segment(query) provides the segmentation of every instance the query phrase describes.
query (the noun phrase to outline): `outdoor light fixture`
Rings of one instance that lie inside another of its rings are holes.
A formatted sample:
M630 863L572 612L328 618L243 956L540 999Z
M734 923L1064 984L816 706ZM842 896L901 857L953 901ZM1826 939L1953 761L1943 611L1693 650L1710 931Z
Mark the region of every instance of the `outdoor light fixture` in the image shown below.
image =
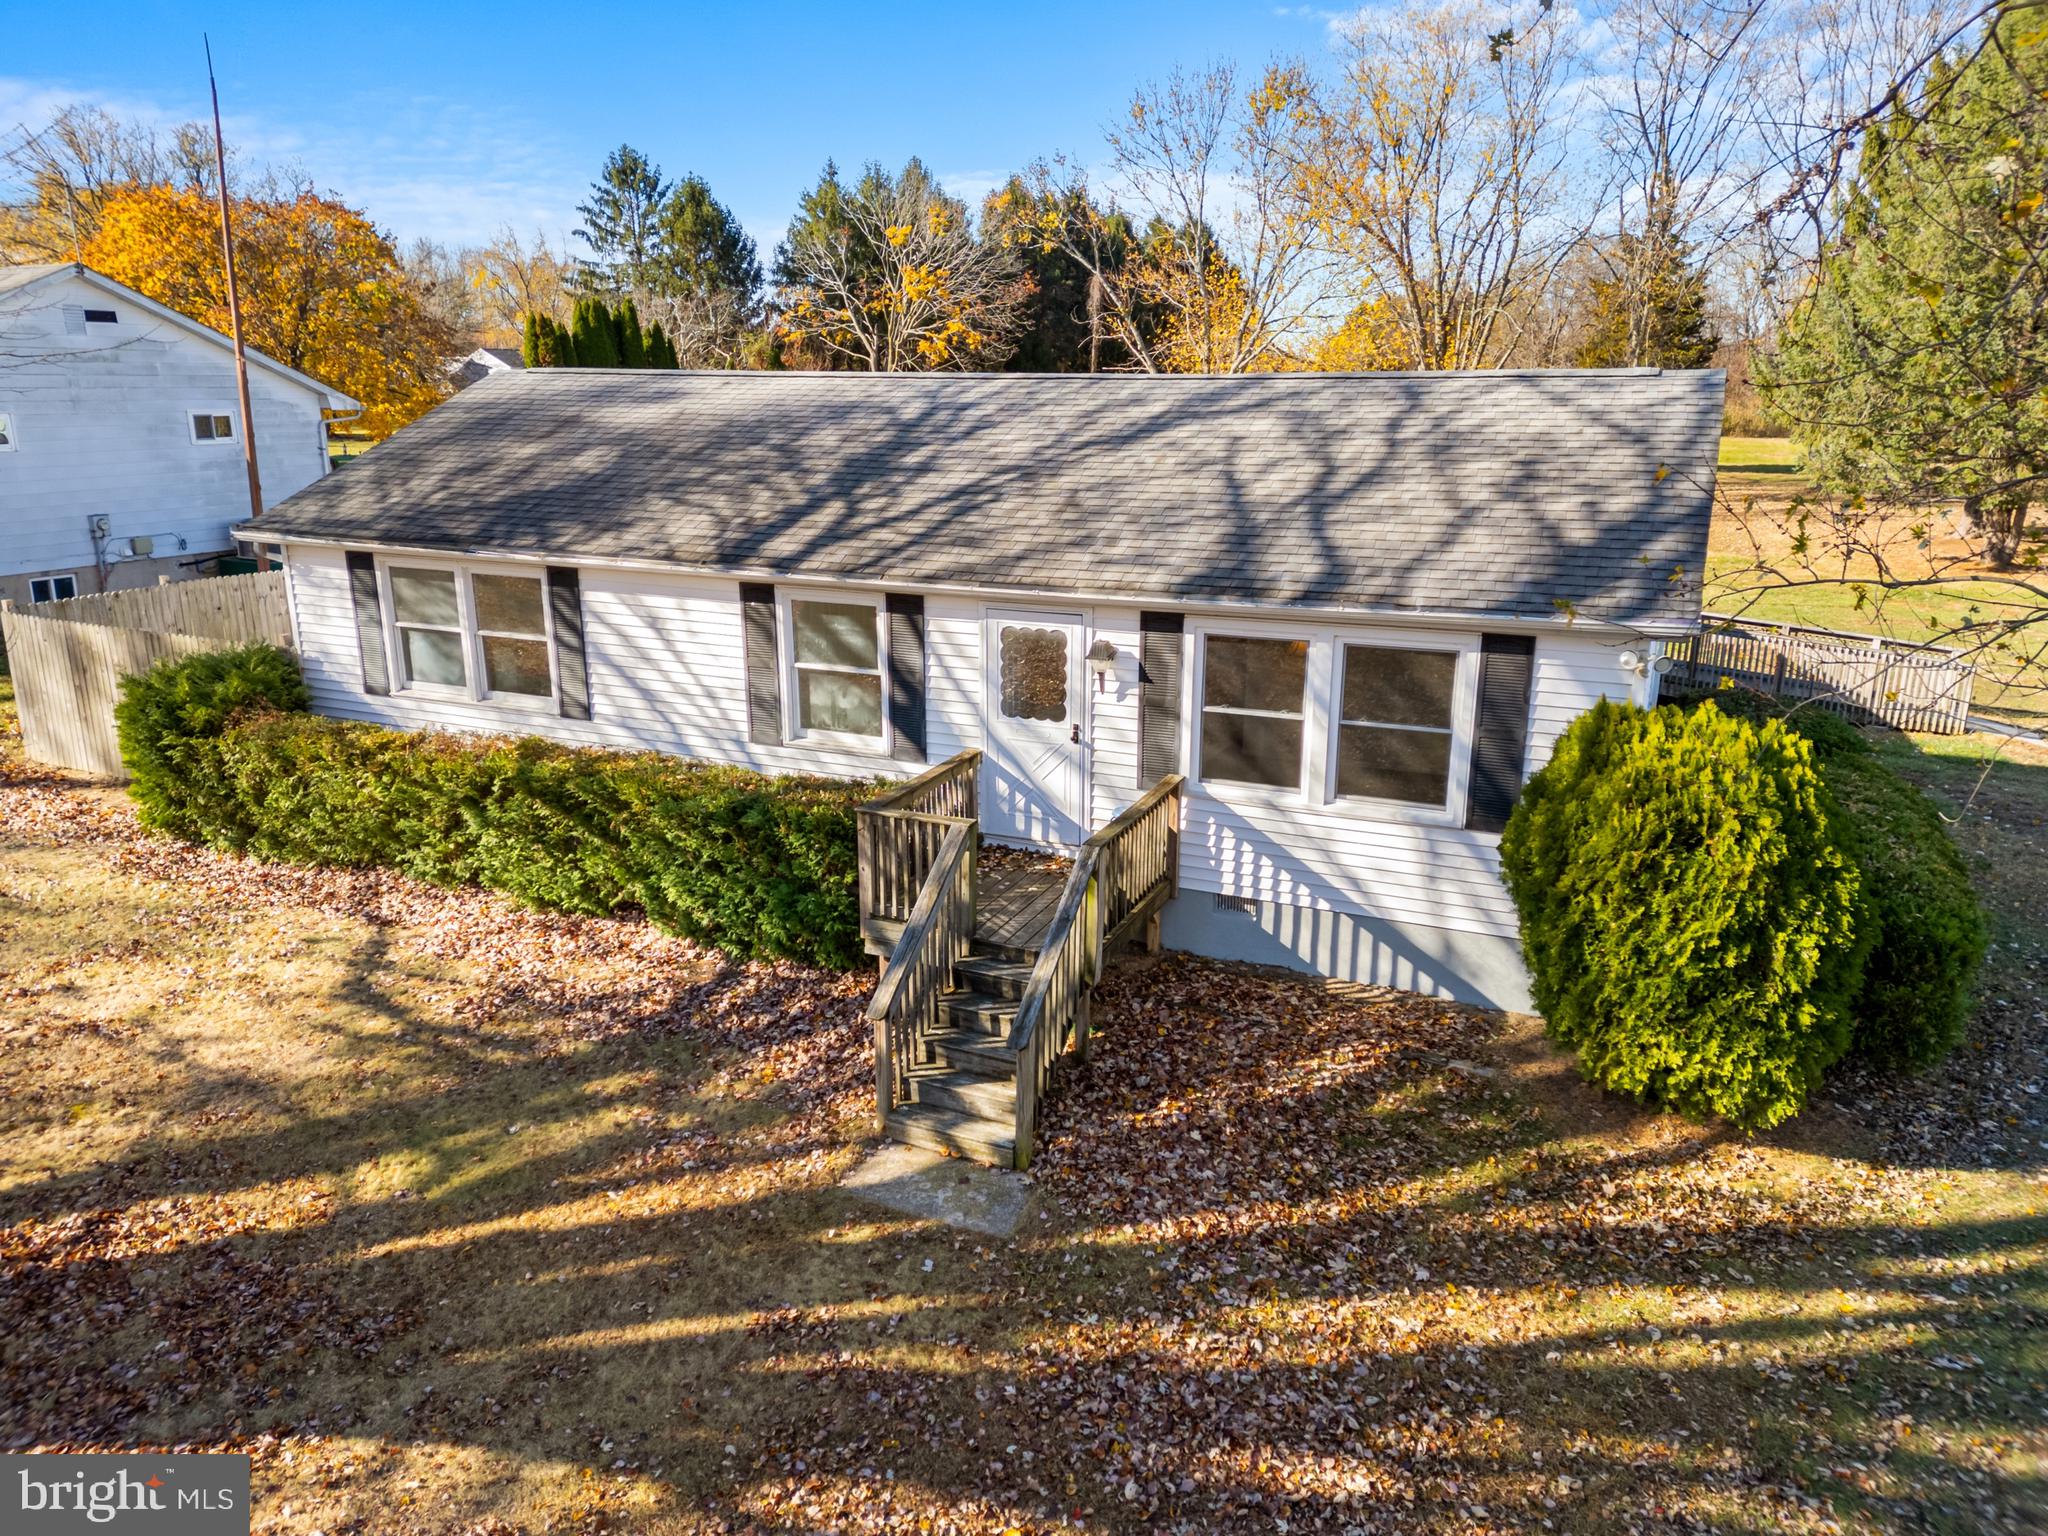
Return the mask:
M1660 677L1669 673L1675 663L1669 655L1660 653L1653 657L1648 657L1643 653L1633 649L1628 649L1618 653L1617 662L1622 670L1638 677L1645 677L1653 672Z
M1115 666L1119 653L1116 647L1106 639L1098 639L1089 649L1086 659L1096 680L1098 692L1104 691L1115 673Z

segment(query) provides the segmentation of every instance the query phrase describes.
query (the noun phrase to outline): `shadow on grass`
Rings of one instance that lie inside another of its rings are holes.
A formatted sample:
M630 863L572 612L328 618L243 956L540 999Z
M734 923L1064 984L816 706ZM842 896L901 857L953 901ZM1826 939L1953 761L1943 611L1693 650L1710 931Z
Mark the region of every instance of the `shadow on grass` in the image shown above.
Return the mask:
M1705 1128L1639 1141L1630 1107L1568 1139L1548 1131L1513 1086L1447 1068L1474 1016L1309 1007L1310 990L1184 960L1104 990L1095 1062L1066 1074L1052 1100L1040 1218L1008 1249L883 1214L833 1186L860 1148L864 1109L797 1113L760 1062L689 1024L730 978L679 978L665 1018L594 1038L554 1034L517 1015L449 1010L447 979L378 932L351 946L311 1024L322 1067L289 1085L150 1043L167 1083L162 1134L114 1162L18 1185L0 1199L1 1443L98 1447L290 1432L479 1451L539 1474L624 1463L669 1505L730 1529L835 1529L858 1497L962 1510L1122 1529L1469 1529L1476 1506L1503 1527L1780 1529L1819 1500L1909 1529L2018 1530L2048 1499L2037 1463L1984 1459L1969 1438L2039 1442L2044 1220L2005 1216L1917 1225L1687 1179L1735 1141ZM1218 995L1231 976L1233 1018L1270 1017L1249 1058L1161 999ZM380 1499L359 1485L335 1531L374 1528Z

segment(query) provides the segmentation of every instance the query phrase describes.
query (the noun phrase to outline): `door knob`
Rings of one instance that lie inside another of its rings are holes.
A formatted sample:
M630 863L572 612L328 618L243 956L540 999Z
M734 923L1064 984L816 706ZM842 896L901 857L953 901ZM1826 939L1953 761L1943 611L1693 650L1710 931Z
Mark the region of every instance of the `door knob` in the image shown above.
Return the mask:
M1075 745L1081 743L1081 730L1077 721L1072 727L1070 739Z

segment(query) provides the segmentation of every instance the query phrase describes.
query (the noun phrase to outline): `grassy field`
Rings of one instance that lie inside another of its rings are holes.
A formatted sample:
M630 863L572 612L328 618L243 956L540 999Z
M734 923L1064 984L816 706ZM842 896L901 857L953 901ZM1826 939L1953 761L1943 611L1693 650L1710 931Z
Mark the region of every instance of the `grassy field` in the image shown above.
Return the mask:
M1175 957L1120 970L1098 1001L1098 1056L1060 1081L1035 1174L1038 1210L1007 1244L883 1213L836 1187L870 1145L868 977L729 964L635 924L550 918L380 875L252 866L141 837L119 796L40 775L0 744L0 1447L195 1443L252 1452L258 1533L414 1533L1182 1530L2038 1532L2048 1497L2048 1125L2042 1092L2048 1012L2048 751L1973 739L1886 748L1941 796L1991 905L1997 936L1970 1044L1929 1081L1844 1080L1785 1134L1753 1141L1639 1111L1585 1088L1525 1020Z
M1762 561L1789 570L1799 565L1782 521L1792 498L1809 492L1798 445L1787 439L1730 437L1722 439L1719 507L1710 539L1706 608L1858 634L1877 634L1926 643L1952 631L1958 625L2012 612L2012 606L2037 607L2040 600L2007 586L1937 585L1881 596L1867 584L1875 569L1865 560L1842 566L1839 580L1776 591L1755 590L1754 568ZM2048 725L2048 700L2037 685L2023 686L2015 662L1997 653L1979 656L1975 708L1983 715L2037 728ZM1895 574L1908 579L1934 571L1930 561L1948 561L1964 550L1963 540L1935 519L1932 538L1924 553L1903 537L1891 555ZM2040 678L2038 665L2027 676Z

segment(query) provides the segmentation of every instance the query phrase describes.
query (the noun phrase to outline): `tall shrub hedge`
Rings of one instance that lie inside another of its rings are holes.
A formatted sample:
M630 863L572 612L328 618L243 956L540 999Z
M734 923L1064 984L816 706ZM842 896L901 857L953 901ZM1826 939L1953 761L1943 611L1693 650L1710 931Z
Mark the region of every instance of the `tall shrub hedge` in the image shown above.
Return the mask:
M1721 1116L1745 1128L1766 1128L1798 1112L1826 1068L1845 1053L1868 943L1855 930L1860 874L1839 833L1836 810L1806 739L1777 721L1759 727L1711 709L1648 711L1604 701L1566 732L1549 764L1529 782L1502 838L1503 872L1517 905L1534 996L1553 1037L1577 1052L1582 1072L1606 1087L1694 1114Z
M873 785L759 773L659 756L567 748L530 738L486 740L392 730L298 713L305 696L291 657L268 647L253 647L170 662L126 683L117 719L142 821L153 828L257 857L313 864L387 867L442 885L487 885L538 907L591 915L641 908L660 926L743 957L780 956L846 968L860 960L855 885L855 809Z

